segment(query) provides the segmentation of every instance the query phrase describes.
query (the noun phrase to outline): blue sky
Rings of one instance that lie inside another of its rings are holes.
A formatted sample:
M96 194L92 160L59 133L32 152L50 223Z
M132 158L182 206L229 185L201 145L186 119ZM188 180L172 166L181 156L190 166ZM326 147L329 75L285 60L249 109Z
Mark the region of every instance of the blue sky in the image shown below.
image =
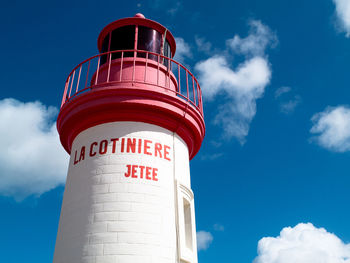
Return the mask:
M2 262L48 262L52 261L68 158L58 143L55 122L67 75L79 62L98 53L96 45L97 36L104 26L117 19L132 16L138 12L166 26L177 39L178 49L177 58L189 68L199 80L205 99L206 136L200 151L191 163L192 186L195 196L197 230L200 242L199 263L220 262L288 263L294 262L324 263L350 263L350 193L349 159L350 155L350 94L349 83L350 61L350 3L346 0L306 0L283 1L279 0L211 1L72 1L5 1L0 11L1 40L0 150L0 249Z

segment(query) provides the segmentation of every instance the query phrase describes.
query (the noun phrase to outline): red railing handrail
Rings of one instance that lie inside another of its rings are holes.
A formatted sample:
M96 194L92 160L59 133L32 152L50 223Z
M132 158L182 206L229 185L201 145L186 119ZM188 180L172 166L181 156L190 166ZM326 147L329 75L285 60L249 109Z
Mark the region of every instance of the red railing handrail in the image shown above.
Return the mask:
M161 87L165 89L173 92L182 99L186 100L189 105L196 108L203 117L202 92L199 83L192 73L184 66L171 58L152 52L141 50L129 49L131 50L117 50L98 54L85 60L80 63L71 71L66 80L61 106L61 108L73 98L85 91L94 87L103 85L123 82L122 78L123 68L123 61L132 61L133 70L132 79L127 81L134 83L143 83L150 84ZM112 55L117 53L121 54L120 58L121 62L120 76L119 80L110 81L110 74L112 58ZM171 77L177 80L177 88L175 91L170 88L170 74L167 77L164 86L159 85L159 74L160 70L165 70L169 73L172 72L172 64L176 64L177 74L172 73ZM149 62L153 63L157 63L157 85L146 82L147 67ZM144 82L135 80L134 74L136 61L140 60L145 59L145 71ZM105 57L106 61L105 64L108 63L107 80L103 82L98 83L98 77L101 65L101 57ZM94 72L95 77L94 84L89 83L89 73ZM98 57L97 68L91 70L91 62ZM84 65L87 66L87 74L82 74L82 69ZM186 84L186 89L185 91L180 78L183 77ZM77 78L75 86L75 92L72 94L74 80ZM131 53L132 51L135 55L125 57L125 53ZM145 54L145 58L136 56L141 53ZM157 61L153 60L150 56L157 56ZM79 83L84 85L82 89L79 89ZM185 76L182 74L181 69L185 71ZM189 78L193 78L191 82L189 86ZM182 94L181 91L185 92L186 95ZM190 86L192 86L192 90L190 90ZM80 78L85 77L85 80ZM191 100L190 96L194 97ZM166 60L168 62L163 64Z

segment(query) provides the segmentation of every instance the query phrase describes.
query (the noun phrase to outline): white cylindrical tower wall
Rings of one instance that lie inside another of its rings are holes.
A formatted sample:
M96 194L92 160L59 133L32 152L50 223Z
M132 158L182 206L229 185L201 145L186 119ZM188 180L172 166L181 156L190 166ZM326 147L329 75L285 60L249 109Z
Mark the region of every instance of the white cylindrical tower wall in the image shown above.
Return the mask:
M80 133L74 140L72 147L71 156L61 213L53 263L110 263L171 263L180 262L197 263L197 255L193 194L190 185L189 155L186 143L175 133L155 125L138 122L111 122L89 128Z

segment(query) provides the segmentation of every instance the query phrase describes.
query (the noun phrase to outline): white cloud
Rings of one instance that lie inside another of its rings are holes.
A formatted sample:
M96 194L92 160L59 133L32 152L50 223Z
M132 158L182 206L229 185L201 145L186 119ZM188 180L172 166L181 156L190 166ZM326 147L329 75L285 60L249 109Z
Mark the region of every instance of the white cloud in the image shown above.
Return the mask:
M238 66L236 70L231 69L225 57L221 56L215 56L196 64L195 69L199 74L199 78L204 96L211 99L216 95L222 92L229 98L229 101L219 106L218 111L214 120L214 123L222 127L225 136L229 138L236 137L242 143L244 143L249 130L250 123L256 113L256 100L263 95L266 85L270 82L271 74L270 68L267 60L261 57L255 57L246 61Z
M225 154L222 153L214 153L210 154L205 154L201 155L201 160L206 161L211 161L216 160L220 158Z
M242 54L250 56L262 56L265 54L265 50L269 47L275 47L278 42L276 34L274 34L268 26L264 25L261 21L256 20L252 20L249 22L250 28L249 34L246 38L242 38L236 34L232 39L228 39L226 43L233 51L239 54Z
M278 88L275 92L275 98L278 98L284 94L289 93L291 90L291 88L286 86L285 86Z
M213 224L215 225L213 226L215 231L220 231L221 232L225 230L225 227L223 225L216 223L217 224Z
M195 66L203 92L204 97L210 100L219 95L225 96L226 102L218 105L218 112L214 118L214 123L222 128L224 137L228 139L234 137L243 145L246 137L248 135L250 124L256 113L256 100L263 96L266 86L270 83L271 75L271 68L267 57L264 53L266 48L272 44L272 40L277 38L268 27L264 25L259 21L250 21L250 35L243 39L237 36L227 41L228 49L203 61L198 62ZM244 54L246 59L235 68L233 68L230 62L230 51L234 54Z
M294 227L287 227L283 229L278 237L266 237L261 239L258 244L258 255L254 262L255 263L325 263L350 263L350 244L345 244L335 235L326 231L324 228L316 228L310 223L305 224L301 223Z
M161 0L147 0L149 1L145 1L144 6L151 9L161 12L163 14L165 13L171 16L173 16L179 12L182 8L183 4L182 5L182 1L178 0L177 1Z
M295 95L294 98L285 102L282 102L280 105L280 109L282 113L287 114L291 114L295 109L301 102L302 101L300 96L299 95Z
M209 54L212 48L212 44L204 39L204 38L197 36L195 36L195 42L198 50L208 54L208 52Z
M186 41L182 38L178 37L175 38L176 44L176 52L174 57L174 61L175 60L181 63L184 63L185 58L191 58L192 56L191 50L189 44L185 42Z
M329 150L337 152L341 152L350 151L350 108L343 106L339 106L337 107L328 107L322 112L315 114L312 118L313 125L310 132L315 135L312 140L316 141L319 145Z
M222 56L214 56L204 61L197 63L195 67L199 74L199 78L201 81L203 93L204 93L206 97L210 99L221 91L225 91L230 97L261 97L265 87L270 80L270 69L267 60L261 57L255 57L240 64L236 70L232 70L228 64L227 60Z
M278 88L275 92L275 99L280 101L279 103L280 109L281 112L285 114L289 114L293 113L296 108L302 101L302 100L301 96L297 95L291 96L292 88L290 87L285 86ZM287 101L286 98L285 99L286 95L290 98ZM282 101L279 100L283 99Z
M350 1L348 0L333 0L336 6L336 12L340 27L345 32L347 37L350 37Z
M18 201L23 199L32 194L39 195L61 184L65 183L68 161L68 154L65 152L60 144L55 123L52 123L52 119L57 112L57 109L52 107L46 107L39 102L33 102L23 103L13 99L5 99L0 101L0 194L13 197Z
M197 232L197 251L204 250L208 249L213 240L213 237L211 233L209 232L203 231L201 231Z
M175 6L172 7L167 10L167 13L171 15L172 16L173 16L180 10L182 6L181 2L177 2L176 1Z

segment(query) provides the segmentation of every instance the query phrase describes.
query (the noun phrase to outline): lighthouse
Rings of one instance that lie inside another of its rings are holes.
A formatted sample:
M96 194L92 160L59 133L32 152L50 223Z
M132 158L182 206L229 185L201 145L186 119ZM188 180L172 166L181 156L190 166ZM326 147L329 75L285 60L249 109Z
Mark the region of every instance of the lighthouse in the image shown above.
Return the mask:
M169 30L157 22L147 19L141 14L137 14L133 17L116 20L102 29L97 42L99 54L85 60L76 66L67 77L61 106L57 121L57 127L62 145L70 155L70 160L60 217L53 262L60 263L197 263L197 254L194 197L191 187L189 162L199 150L205 133L201 88L193 74L185 67L173 59L176 49L176 42Z

